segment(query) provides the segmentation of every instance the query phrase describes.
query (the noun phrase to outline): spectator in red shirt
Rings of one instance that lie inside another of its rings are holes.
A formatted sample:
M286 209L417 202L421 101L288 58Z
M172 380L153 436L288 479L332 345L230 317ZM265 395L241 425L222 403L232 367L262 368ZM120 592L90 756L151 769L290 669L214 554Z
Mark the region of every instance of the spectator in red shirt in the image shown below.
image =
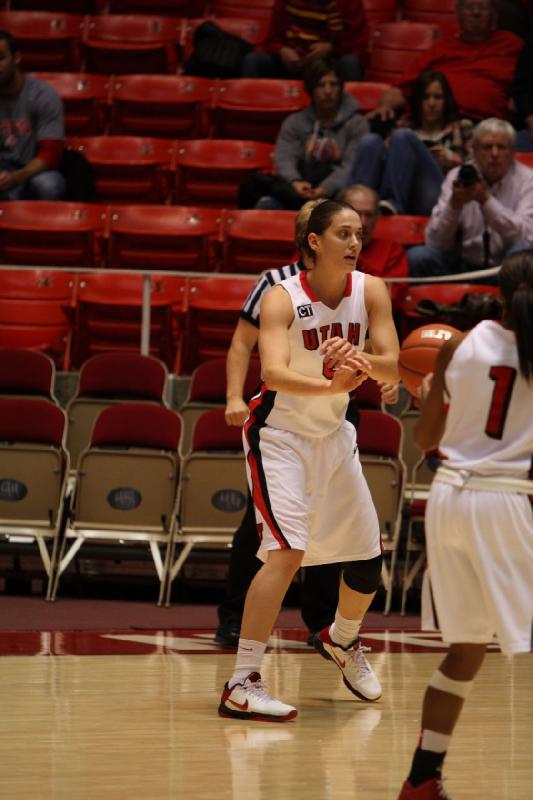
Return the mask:
M453 33L449 33L436 40L434 46L423 53L404 74L396 86L384 93L380 103L380 113L383 118L389 117L406 104L411 92L413 83L421 72L428 69L442 72L449 82L461 116L476 121L492 117L509 118L511 89L517 59L523 45L523 40L511 32L497 29L497 0L458 0L457 11L459 30Z
M363 229L362 249L358 261L358 270L385 279L390 278L407 277L408 273L407 255L404 247L397 242L374 236L375 229L380 216L379 202L380 198L375 190L361 184L356 184L341 190L335 198L340 202L344 202L353 207L360 217ZM393 284L391 292L391 297L394 307L400 302L405 284Z
M361 80L369 39L369 33L361 0L290 0L275 0L269 38L262 51L255 51L244 58L243 77L266 78L301 78L304 67L314 58L334 57L338 62L344 81Z

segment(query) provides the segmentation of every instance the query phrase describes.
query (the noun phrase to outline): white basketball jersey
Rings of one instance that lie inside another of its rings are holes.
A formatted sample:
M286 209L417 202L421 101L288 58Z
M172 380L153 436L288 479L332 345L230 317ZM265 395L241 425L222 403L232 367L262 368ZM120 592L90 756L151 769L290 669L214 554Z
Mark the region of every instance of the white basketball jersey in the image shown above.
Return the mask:
M439 448L448 460L446 464L453 468L469 470L482 475L499 475L526 478L529 472L533 450L533 382L527 383L520 372L515 334L496 321L485 320L477 325L458 346L445 372L445 385L451 399L444 434Z
M308 273L305 271L280 283L288 293L293 303L294 320L289 329L290 357L289 367L304 375L315 378L326 377L331 378L332 374L324 365L320 349L324 341L335 336L347 339L358 349L364 349L368 319L364 297L364 274L356 271L348 274L345 293L335 310L330 308L316 297L308 282ZM337 394L330 397L318 396L298 396L280 392L266 391L263 386L259 403L262 407L264 422L269 426L285 430L308 437L323 437L338 429L344 421L349 397L348 393ZM257 399L254 405L256 418L258 417Z

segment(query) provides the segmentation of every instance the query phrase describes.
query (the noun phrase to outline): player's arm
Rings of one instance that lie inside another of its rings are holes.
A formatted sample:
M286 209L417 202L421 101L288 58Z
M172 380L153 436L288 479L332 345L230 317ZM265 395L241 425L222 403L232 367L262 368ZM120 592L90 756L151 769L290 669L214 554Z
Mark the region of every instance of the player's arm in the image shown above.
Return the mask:
M249 410L243 395L251 354L257 342L259 331L254 325L243 318L240 318L234 332L226 360L226 374L227 382L225 420L228 425L241 426L247 418Z
M369 365L362 354L357 358L347 360L346 365L337 369L332 380L306 376L289 367L290 361L290 349L288 331L294 317L292 303L288 294L282 286L276 286L262 299L260 323L259 345L263 377L268 389L303 396L323 396L350 391L358 384L358 371Z
M370 351L367 355L368 360L372 366L371 377L377 381L389 385L398 383L400 379L398 370L399 342L392 315L392 308L389 294L385 284L381 279L373 276L365 275L365 300L368 316L369 341Z
M434 373L427 375L422 382L418 392L418 398L421 409L421 415L414 429L414 438L419 447L425 452L437 448L444 432L446 418L445 397L445 372L457 347L463 339L465 334L459 334L444 343L437 356Z

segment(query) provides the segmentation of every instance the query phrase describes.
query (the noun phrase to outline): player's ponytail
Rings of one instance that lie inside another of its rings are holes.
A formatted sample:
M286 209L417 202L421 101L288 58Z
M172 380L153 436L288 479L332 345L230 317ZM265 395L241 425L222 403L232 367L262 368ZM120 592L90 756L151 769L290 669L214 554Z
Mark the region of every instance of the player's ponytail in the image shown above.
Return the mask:
M521 373L528 381L533 380L533 248L512 254L504 259L499 275L500 288L505 305L503 321L515 332Z

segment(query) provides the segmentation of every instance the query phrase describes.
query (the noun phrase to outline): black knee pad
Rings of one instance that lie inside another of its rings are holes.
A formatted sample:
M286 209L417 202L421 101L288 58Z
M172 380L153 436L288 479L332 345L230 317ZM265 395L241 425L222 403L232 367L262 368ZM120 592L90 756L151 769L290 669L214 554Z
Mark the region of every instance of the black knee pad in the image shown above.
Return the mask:
M370 594L376 591L379 585L383 560L382 554L372 559L348 562L344 567L343 578L348 587L355 591L365 594Z

